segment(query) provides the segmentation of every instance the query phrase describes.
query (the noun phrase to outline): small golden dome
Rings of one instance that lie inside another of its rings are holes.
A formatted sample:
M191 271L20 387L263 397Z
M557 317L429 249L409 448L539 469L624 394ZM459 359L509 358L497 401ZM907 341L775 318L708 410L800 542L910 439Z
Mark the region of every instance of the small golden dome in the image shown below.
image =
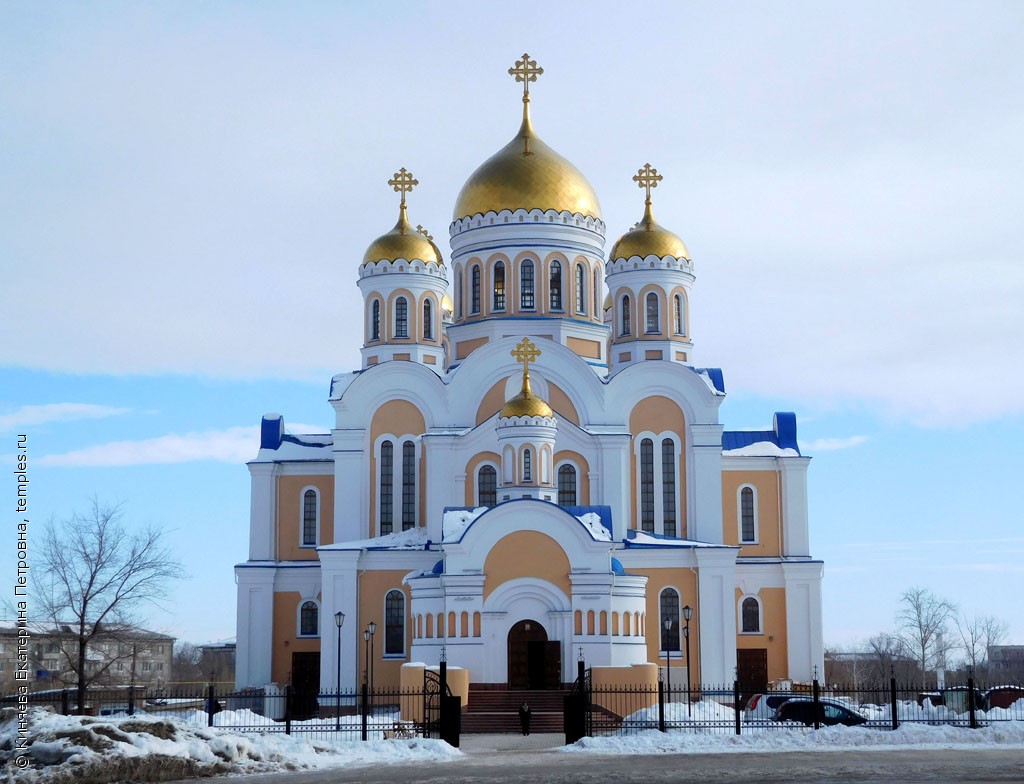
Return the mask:
M363 263L404 259L408 261L420 260L426 263L444 264L438 247L429 239L412 228L408 220L406 206L402 203L398 221L392 230L374 240L364 254Z
M643 219L632 229L620 238L614 245L608 258L613 261L622 258L628 259L634 256L645 258L651 254L659 258L670 256L677 259L684 258L690 260L689 251L681 238L657 224L653 217L650 201L647 201Z
M541 398L533 394L527 382L520 393L505 403L499 413L499 417L516 417L527 416L554 417L553 412L549 405Z
M600 206L596 193L580 171L536 136L529 118L528 104L524 104L524 118L518 134L503 148L477 168L465 183L458 196L453 218L458 219L491 211L526 209L554 210L600 218Z

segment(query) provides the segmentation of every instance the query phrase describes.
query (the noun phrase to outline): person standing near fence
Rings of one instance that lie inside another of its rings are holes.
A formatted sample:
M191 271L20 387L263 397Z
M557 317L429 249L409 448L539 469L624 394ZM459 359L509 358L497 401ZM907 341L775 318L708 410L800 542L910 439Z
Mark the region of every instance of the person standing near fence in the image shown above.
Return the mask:
M531 708L525 700L520 707L518 712L523 736L530 734Z

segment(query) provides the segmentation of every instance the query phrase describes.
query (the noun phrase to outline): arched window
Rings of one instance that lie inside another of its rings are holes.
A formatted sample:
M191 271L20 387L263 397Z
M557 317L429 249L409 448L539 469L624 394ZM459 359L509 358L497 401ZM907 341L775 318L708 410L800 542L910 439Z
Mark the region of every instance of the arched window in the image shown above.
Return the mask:
M534 262L528 259L522 262L520 270L520 297L521 301L520 306L522 310L533 310L535 306L534 283Z
M532 481L532 451L527 447L523 452L523 473L522 471L523 481L527 483Z
M390 590L385 597L385 641L384 656L402 656L405 651L405 596L400 590Z
M423 324L424 340L433 340L433 334L432 303L429 298L424 300L423 309Z
M402 531L407 530L415 527L416 519L415 445L413 441L408 440L403 443L402 450Z
M562 310L562 270L560 261L554 260L550 264L549 287L550 309L554 311Z
M739 507L740 517L740 543L756 543L757 538L755 491L752 486L745 486L740 489Z
M379 505L380 509L380 535L386 535L392 533L394 520L393 513L393 484L394 480L393 447L392 441L386 441L381 442L380 449Z
M661 638L661 645L660 650L675 652L680 650L680 604L678 592L672 588L665 588L661 593L659 599L660 609L659 616L660 620L659 627ZM666 621L670 623L666 630Z
M575 309L577 314L585 314L587 306L586 299L586 293L587 289L585 269L583 264L577 264L575 275Z
M455 307L455 315L457 319L461 319L463 315L463 273L461 269L455 271L454 291Z
M318 623L318 616L319 610L315 601L306 601L301 604L299 623L299 632L300 636L316 636L319 634Z
M577 506L577 474L575 466L568 464L564 464L559 467L557 474L558 478L558 505L563 506Z
M645 328L647 333L656 333L660 332L659 304L657 294L653 292L647 294L645 311L646 315L646 323Z
M503 261L499 261L495 263L493 271L493 310L498 311L504 311L506 306L505 275L505 266Z
M484 465L478 470L477 477L477 484L478 506L494 507L497 502L497 473L495 468L490 465Z
M673 537L677 536L676 511L676 488L675 443L670 439L662 439L662 457L661 461L662 475L662 503L663 531L664 535Z
M471 271L471 313L475 314L480 312L480 269L479 265L474 265Z
M315 546L317 543L318 511L318 500L316 491L312 489L307 489L303 495L302 547Z
M395 338L408 338L408 303L405 297L397 297L395 304Z
M758 600L753 597L747 597L742 600L741 607L741 631L744 633L761 633L760 607Z
M375 299L372 304L371 309L371 340L375 341L380 339L380 300Z
M625 336L631 334L631 323L630 300L629 295L624 295L621 301L621 328L620 333Z
M681 335L685 334L685 327L683 303L682 295L676 294L674 297L674 330L675 334Z
M646 438L641 441L640 448L640 462L641 530L648 533L654 533L655 528L654 493L654 457L653 440Z

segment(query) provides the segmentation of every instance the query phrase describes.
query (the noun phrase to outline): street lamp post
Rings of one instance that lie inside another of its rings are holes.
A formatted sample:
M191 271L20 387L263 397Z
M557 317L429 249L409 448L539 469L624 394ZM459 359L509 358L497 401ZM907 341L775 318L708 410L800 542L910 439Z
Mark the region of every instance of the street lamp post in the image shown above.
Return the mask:
M368 679L370 659L369 654L369 646L370 634L369 627L363 631L364 643L364 662L363 685L363 716L367 716L368 702Z
M368 625L368 629L370 637L370 670L369 681L371 693L372 693L374 682L374 637L377 625L373 620Z
M682 611L685 624L684 632L687 675L687 695L688 715L692 716L691 687L692 680L691 675L690 643L689 632L689 625L693 610L691 606L685 605Z
M338 610L334 615L337 627L336 674L336 732L340 730L340 699L341 683L340 679L341 675L340 657L341 651L341 631L345 618L345 614Z
M670 634L673 624L672 619L666 618L663 623L665 634L665 649L667 664L666 673L666 686L668 694L668 702L671 702L671 645Z

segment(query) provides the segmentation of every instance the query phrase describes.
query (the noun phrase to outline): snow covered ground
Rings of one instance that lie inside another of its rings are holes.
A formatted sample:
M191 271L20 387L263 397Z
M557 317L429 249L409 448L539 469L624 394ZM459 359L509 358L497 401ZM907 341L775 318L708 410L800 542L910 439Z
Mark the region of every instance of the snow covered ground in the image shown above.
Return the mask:
M205 727L205 713L202 725L182 718L171 719L142 715L120 718L104 718L65 716L34 708L28 713L30 745L25 755L14 753L18 724L16 711L6 708L0 716L0 761L18 784L54 784L123 781L148 782L225 773L255 773L361 765L446 760L462 754L441 741L428 739L351 741L307 740L300 736L275 733L244 732L226 727Z

